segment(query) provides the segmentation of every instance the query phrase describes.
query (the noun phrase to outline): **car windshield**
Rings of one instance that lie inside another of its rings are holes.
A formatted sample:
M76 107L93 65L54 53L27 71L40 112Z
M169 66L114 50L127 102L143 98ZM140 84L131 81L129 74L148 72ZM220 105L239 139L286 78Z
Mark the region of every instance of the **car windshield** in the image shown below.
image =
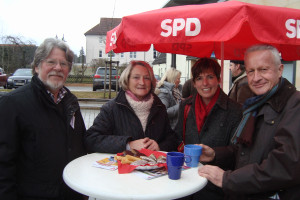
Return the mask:
M32 76L32 70L30 69L18 69L14 74L14 76Z
M101 75L104 74L105 74L105 69L106 68L101 68L97 70L97 74ZM112 75L116 75L116 71L118 71L116 69L112 69ZM107 73L106 74L109 75L109 69L107 69Z

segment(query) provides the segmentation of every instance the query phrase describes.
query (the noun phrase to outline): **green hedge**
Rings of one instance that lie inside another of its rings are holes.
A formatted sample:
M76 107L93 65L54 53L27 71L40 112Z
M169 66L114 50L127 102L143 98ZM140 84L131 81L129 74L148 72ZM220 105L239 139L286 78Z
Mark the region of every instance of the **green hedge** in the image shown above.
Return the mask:
M93 76L91 75L83 75L85 76L77 75L69 75L66 82L69 83L91 83L89 84L93 83Z

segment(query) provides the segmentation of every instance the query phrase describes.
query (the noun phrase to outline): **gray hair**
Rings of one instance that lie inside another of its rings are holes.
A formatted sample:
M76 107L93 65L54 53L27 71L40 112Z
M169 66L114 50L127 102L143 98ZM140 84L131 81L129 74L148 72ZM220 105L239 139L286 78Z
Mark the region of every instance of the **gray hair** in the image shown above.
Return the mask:
M148 71L150 76L151 84L151 92L154 92L154 90L156 86L156 79L155 79L152 67L146 62L144 61L134 61L134 60L129 63L129 64L125 69L120 76L119 83L123 90L128 90L129 79L131 74L132 69L137 65L140 65L145 67Z
M33 62L31 64L32 68L32 72L34 75L38 73L35 72L35 68L39 66L41 62L47 58L53 49L54 48L58 48L65 52L66 60L68 61L69 65L69 71L71 71L74 54L73 52L65 42L61 40L53 38L46 38L43 43L36 49Z
M275 65L280 65L281 63L281 57L279 51L274 46L266 44L258 44L260 45L255 45L250 47L246 50L244 58L245 56L245 59L247 55L252 52L256 51L267 50L271 52L273 56L273 61Z

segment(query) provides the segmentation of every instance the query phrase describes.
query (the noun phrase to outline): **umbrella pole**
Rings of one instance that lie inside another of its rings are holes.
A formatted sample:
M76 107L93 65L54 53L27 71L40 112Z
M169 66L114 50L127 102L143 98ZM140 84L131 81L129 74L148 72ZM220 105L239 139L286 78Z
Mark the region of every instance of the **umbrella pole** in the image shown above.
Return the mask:
M223 79L224 81L223 77L224 65L224 43L222 40L221 45L221 79L220 86L223 90Z

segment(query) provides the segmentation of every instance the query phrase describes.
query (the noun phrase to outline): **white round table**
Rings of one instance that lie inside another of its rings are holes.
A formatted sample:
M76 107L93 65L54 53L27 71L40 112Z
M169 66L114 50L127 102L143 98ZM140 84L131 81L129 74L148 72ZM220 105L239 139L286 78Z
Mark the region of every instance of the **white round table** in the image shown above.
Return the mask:
M113 171L94 167L92 166L94 162L113 155L114 154L93 153L78 158L70 162L65 168L63 174L63 179L69 187L78 192L88 196L101 199L120 200L130 199L143 200L147 199L151 200L174 199L186 196L194 193L202 189L207 183L207 179L198 175L197 168L192 168L182 171L181 179L177 180L170 180L167 175L150 180L147 180L130 173L126 174L119 174L117 170Z

